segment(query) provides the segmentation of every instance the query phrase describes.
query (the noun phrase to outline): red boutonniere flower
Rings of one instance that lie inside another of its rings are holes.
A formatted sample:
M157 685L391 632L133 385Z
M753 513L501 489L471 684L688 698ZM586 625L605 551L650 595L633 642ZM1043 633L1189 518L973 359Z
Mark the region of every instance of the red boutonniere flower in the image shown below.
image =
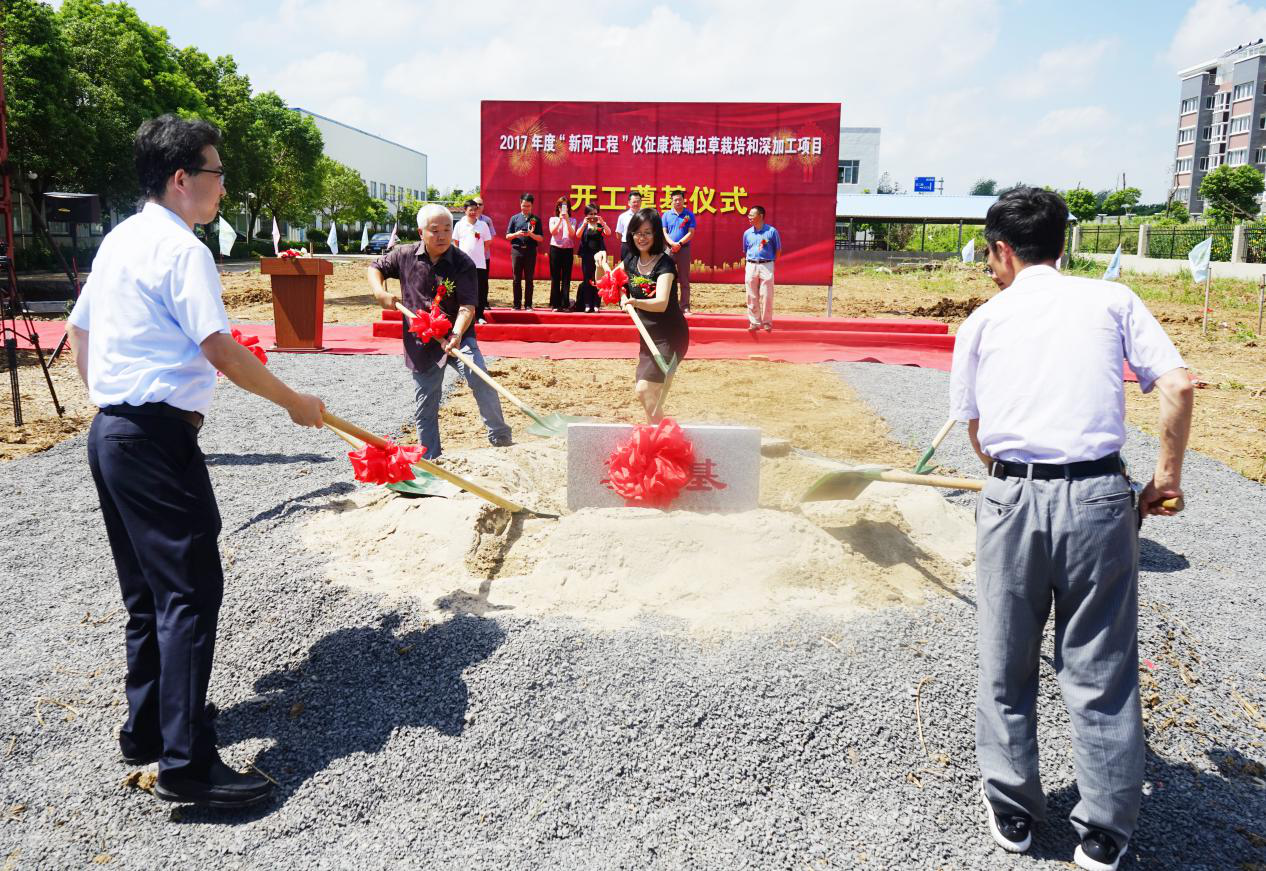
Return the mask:
M763 249L766 245L766 239L762 238L761 238L759 242L759 247Z
M481 239L481 235L479 231L475 231L474 235L476 240L480 240Z
M258 336L252 335L246 335L236 328L231 328L231 334L235 341L245 347L263 364L267 364L267 356L264 350L260 345Z
M378 484L394 483L415 478L411 465L420 459L425 450L422 446L411 447L399 446L388 438L386 447L380 447L367 443L362 449L348 453L354 472L355 479L362 482Z
M628 277L622 265L617 265L614 269L604 275L596 284L601 300L606 303L614 305L619 303L620 297L627 286Z
M429 313L420 311L416 313L409 326L409 330L424 344L431 339L441 340L447 336L452 328L452 323L446 315L436 305Z
M656 426L637 426L627 443L616 448L609 458L609 480L613 489L632 506L665 508L674 500L689 481L694 458L693 446L679 425L667 417Z
M629 294L632 298L643 299L649 298L653 292L654 286L653 282L648 278L639 275L632 278L631 287Z
M442 300L446 294L455 290L455 286L451 278L445 278L437 280L434 291L434 301L433 305L438 305Z

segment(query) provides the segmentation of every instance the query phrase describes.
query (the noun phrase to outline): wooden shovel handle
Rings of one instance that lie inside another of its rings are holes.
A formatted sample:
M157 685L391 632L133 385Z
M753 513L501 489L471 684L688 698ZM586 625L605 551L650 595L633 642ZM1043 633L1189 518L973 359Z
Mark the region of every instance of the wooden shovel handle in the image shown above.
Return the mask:
M669 368L646 329L636 309L630 305L626 308L643 339L660 369L667 376Z
M931 446L934 451L943 442L955 425L957 421L951 417L943 426L931 442Z
M933 475L922 475L896 470L885 470L867 476L874 480L930 486L942 488L978 491L982 490L984 486L984 481L973 479Z
M484 500L514 513L525 510L522 506L474 482L457 475L423 458L412 464ZM323 413L324 420L331 430L353 447L359 449L359 445L352 440L352 436L380 447L385 447L388 442L380 437L328 412Z

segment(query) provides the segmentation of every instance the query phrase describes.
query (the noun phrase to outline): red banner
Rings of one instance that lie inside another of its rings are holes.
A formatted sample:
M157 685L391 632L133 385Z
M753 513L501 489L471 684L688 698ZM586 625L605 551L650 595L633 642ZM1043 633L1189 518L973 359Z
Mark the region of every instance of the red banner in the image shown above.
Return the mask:
M742 283L744 272L743 232L751 225L746 212L755 204L766 208L766 221L778 230L784 247L777 260L777 281L784 284L830 285L833 267L840 110L839 103L635 103L482 101L481 183L486 213L495 223L492 277L510 278L509 244L504 238L508 221L518 211L521 193L535 194L535 211L547 226L558 197L566 197L574 218L589 204L596 205L612 229L632 190L643 193L643 206L668 210L670 191L681 189L699 224L691 242L694 282ZM548 238L538 247L537 279L548 278ZM608 251L618 258L620 240L613 234L608 240Z

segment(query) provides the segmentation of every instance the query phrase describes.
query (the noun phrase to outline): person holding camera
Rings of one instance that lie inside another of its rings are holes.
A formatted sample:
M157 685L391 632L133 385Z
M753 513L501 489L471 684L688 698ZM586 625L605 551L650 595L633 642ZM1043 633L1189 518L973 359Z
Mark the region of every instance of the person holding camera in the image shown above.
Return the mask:
M612 231L600 214L597 206L590 204L585 207L585 214L578 241L578 249L582 270L582 282L578 289L575 311L597 312L600 302L595 282L596 268L595 255L606 253L606 237L612 236Z
M560 197L556 203L555 212L549 223L550 238L549 259L551 281L550 306L553 311L560 312L567 311L571 309L570 292L571 274L577 240L575 219L571 218L566 197Z

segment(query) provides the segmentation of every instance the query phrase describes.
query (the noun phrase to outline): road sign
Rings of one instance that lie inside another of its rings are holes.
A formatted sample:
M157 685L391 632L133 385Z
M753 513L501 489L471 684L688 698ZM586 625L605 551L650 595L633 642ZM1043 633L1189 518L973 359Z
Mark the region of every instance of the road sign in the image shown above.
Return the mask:
M914 181L914 192L918 193L925 192L935 192L936 188L936 181L935 177L916 177Z

